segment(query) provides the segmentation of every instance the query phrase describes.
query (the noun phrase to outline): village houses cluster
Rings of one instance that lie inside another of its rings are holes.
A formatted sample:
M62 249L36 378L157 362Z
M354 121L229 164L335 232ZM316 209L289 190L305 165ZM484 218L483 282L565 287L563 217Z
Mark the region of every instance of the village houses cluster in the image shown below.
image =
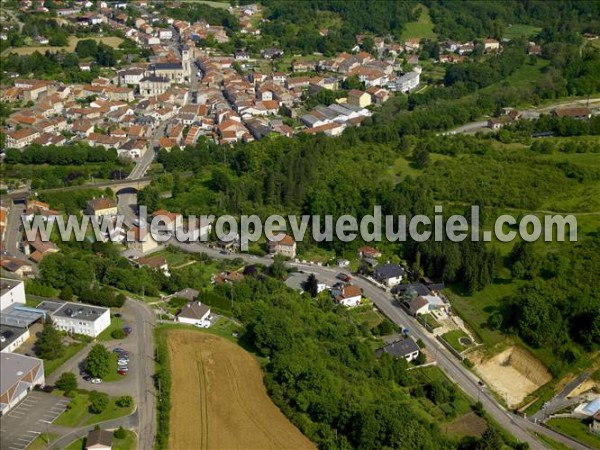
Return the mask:
M6 102L19 102L24 106L9 117L4 128L7 148L23 149L30 144L62 145L81 140L93 146L116 149L121 156L137 159L149 150L193 145L203 136L219 144L248 142L274 133L289 137L296 133L338 135L348 126L357 126L372 113L367 107L384 103L394 91L407 92L417 88L420 82L420 67L405 73L395 58L394 45L379 47L390 51L385 59L377 59L365 51L358 51L312 62L294 59L287 73L274 70L265 72L260 69L284 56L284 50L269 47L255 57L244 51L224 55L196 45L211 36L217 43L227 42L229 38L224 27L212 25L201 19L194 23L174 19L147 9L143 1L135 5L143 10L141 16L128 21L127 3L99 2L96 11L83 10L86 2L75 2L77 6L57 9L59 19L81 27L104 26L122 34L150 53L149 61L128 63L125 57L116 73L107 71L87 84L24 78L15 73L12 85L3 88L2 97ZM306 111L304 100L324 89L337 90L346 78L356 76L364 85L364 90L353 89L335 103ZM230 8L239 19L243 33L255 35L260 32L252 18L261 12L258 5ZM95 62L81 61L79 70L90 71ZM31 2L24 1L21 8L32 8Z

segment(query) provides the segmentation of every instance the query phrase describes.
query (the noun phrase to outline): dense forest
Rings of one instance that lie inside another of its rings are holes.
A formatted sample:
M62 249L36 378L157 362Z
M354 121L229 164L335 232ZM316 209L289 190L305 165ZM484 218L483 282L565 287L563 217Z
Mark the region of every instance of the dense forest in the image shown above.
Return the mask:
M245 326L241 339L257 351L260 356L268 357L266 368L266 385L273 400L298 427L322 449L345 448L373 449L377 448L446 449L459 447L465 449L501 448L504 439L491 427L478 439L467 438L458 443L443 434L438 423L452 418L463 399L457 388L435 370L406 371L407 363L402 359L394 359L387 355L377 358L374 351L378 344L369 331L363 331L351 320L346 309L334 306L327 297L311 302L287 289L280 283L257 272L243 283L235 285L237 304L234 312ZM518 443L504 442L519 449ZM440 418L438 410L445 411Z
M406 24L417 20L421 11L416 1L397 2L383 1L333 1L323 2L315 1L293 2L282 0L262 0L266 8L266 17L271 21L262 28L262 35L266 41L275 43L294 52L312 53L317 51L327 55L346 50L355 44L355 35L364 33L399 38ZM526 2L514 0L501 2L483 1L458 1L428 0L423 3L429 10L438 38L465 41L490 37L501 39L512 24L522 24L542 28L539 37L540 42L567 42L575 44L580 42L580 33L600 33L600 8L597 2L590 1L546 2L539 0ZM324 28L328 28L328 33L319 33Z

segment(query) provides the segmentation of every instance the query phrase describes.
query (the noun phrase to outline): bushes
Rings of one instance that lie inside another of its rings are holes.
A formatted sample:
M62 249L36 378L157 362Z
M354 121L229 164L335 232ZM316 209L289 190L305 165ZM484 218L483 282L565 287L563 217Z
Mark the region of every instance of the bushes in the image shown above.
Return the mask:
M126 396L122 396L117 399L116 401L116 405L123 408L127 408L133 405L133 399L131 396L127 395Z
M77 380L75 374L71 372L64 372L55 383L55 387L63 391L67 394L77 389Z
M124 439L127 435L127 433L125 429L121 426L113 433L114 438L117 439Z
M170 425L170 411L171 407L170 398L171 376L169 365L165 334L159 329L156 334L156 361L155 386L158 392L157 415L156 448L161 449L166 449L168 445Z
M95 414L100 414L105 410L109 403L109 398L107 394L95 391L92 391L89 395L90 404L89 409L90 413Z
M111 332L111 337L114 339L124 339L126 336L125 332L123 329L119 328L114 330Z

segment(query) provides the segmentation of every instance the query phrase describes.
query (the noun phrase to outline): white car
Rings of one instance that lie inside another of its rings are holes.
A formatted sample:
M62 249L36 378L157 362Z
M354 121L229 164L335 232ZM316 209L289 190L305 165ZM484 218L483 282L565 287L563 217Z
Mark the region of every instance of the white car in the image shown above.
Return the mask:
M203 322L199 322L194 325L201 328L209 328L210 324L211 323Z
M102 379L98 378L92 378L91 381L91 383L96 384L100 384L102 383Z

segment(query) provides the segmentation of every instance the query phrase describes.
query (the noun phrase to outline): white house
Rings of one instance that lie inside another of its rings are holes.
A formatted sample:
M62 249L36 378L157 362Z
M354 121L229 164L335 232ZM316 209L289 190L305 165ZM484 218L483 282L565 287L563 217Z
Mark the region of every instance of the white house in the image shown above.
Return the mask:
M332 288L331 293L336 303L349 307L358 306L360 303L362 297L362 293L359 287L354 285L343 285L341 282Z
M211 313L210 308L206 305L201 304L199 301L195 301L189 303L183 307L177 316L177 322L195 325L199 325L207 322L209 317Z
M391 86L392 90L403 92L407 92L419 86L420 80L420 73L413 71L407 73L396 79L395 83Z
M376 266L374 270L374 278L378 281L384 284L388 287L392 287L400 284L403 278L406 274L405 269L399 265L386 263Z
M5 278L0 278L0 311L4 310L9 306L13 304L20 304L25 305L25 295L24 282L22 281Z
M65 302L43 301L37 308L47 311L57 329L70 333L96 337L103 331L110 326L111 321L110 316L110 309L106 308L71 302Z

